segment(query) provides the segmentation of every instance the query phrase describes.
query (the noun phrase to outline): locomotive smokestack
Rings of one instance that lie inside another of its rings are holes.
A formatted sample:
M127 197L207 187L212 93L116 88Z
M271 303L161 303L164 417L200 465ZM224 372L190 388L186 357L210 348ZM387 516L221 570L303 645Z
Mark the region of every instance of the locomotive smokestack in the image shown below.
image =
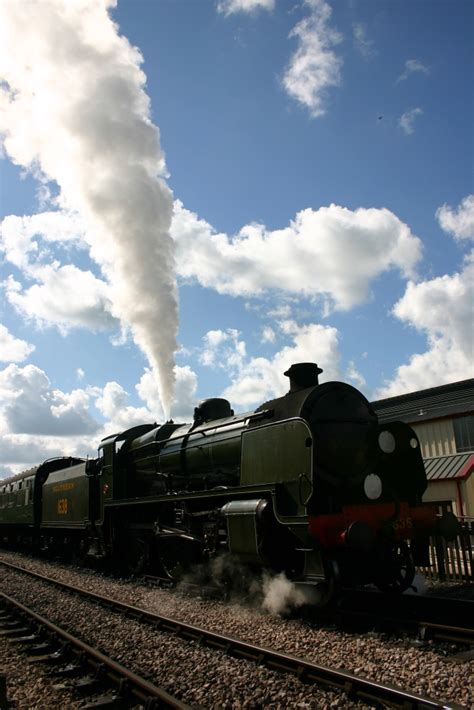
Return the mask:
M290 378L290 389L288 394L310 387L318 385L319 383L318 376L324 371L315 363L298 363L293 365L283 374Z

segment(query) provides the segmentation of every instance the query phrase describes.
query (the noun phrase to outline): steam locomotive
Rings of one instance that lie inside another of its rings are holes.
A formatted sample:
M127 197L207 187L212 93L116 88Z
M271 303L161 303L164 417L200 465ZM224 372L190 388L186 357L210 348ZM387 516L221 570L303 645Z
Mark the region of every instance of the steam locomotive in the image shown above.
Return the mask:
M194 565L229 552L251 568L281 571L298 584L317 585L328 599L339 585L375 584L381 589L402 592L412 584L416 565L428 565L428 537L440 526L435 507L421 504L427 483L417 435L407 424L396 422L380 425L367 399L356 388L338 381L319 384L320 367L313 363L298 363L285 372L290 381L290 392L247 413L235 415L227 399L206 399L195 410L192 424L144 424L101 440L97 459L56 458L0 483L0 535L4 540L122 565L135 574L147 568L176 582ZM444 519L441 524L447 531L452 521Z

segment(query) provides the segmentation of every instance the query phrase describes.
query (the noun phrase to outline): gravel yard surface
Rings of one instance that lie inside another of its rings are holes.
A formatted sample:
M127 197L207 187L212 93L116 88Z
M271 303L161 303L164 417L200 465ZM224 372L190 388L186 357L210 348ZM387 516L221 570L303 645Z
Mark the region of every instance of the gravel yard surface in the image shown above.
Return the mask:
M320 664L342 669L469 708L474 708L474 662L466 657L465 650L452 645L435 643L423 648L415 648L404 639L386 639L374 634L352 634L311 627L300 619L287 620L238 604L188 598L172 591L150 588L136 582L116 580L89 571L67 568L2 551L1 558L59 579L149 610L310 660ZM368 707L351 701L337 692L321 691L287 676L281 676L247 662L228 658L224 655L175 638L68 596L36 581L0 568L1 590L34 605L37 611L78 633L124 664L149 675L151 680L191 705L205 707L248 707L337 708ZM4 665L8 649L3 648L0 660ZM59 707L53 700L51 705L43 703L40 707Z

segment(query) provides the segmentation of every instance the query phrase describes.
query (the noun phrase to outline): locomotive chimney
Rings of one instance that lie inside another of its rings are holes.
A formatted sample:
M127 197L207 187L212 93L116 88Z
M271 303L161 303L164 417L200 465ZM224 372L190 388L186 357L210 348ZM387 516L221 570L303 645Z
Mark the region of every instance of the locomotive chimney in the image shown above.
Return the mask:
M283 374L289 377L290 381L290 389L288 394L310 387L316 386L319 384L318 375L324 371L315 363L298 363L293 365Z

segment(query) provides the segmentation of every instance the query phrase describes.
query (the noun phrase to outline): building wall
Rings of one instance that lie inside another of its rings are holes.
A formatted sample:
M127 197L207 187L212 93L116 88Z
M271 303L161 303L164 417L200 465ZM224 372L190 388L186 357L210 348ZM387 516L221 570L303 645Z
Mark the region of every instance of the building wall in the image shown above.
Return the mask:
M440 481L432 481L428 482L428 486L423 496L423 502L428 502L433 503L440 502L451 501L453 513L458 516L462 515L474 518L474 472L465 479L458 481L455 479ZM461 496L463 508L462 513L459 504L459 495Z
M463 500L465 510L463 511L465 516L474 518L474 473L471 473L469 477L461 482L461 489Z
M453 424L451 419L440 419L420 422L412 422L411 425L415 431L419 439L423 458L430 458L452 454L456 454L456 445Z
M458 495L457 486L455 480L447 480L445 481L432 481L428 483L428 487L423 496L423 502L428 502L433 503L451 501L452 505L452 512L456 515L460 515L458 503Z

